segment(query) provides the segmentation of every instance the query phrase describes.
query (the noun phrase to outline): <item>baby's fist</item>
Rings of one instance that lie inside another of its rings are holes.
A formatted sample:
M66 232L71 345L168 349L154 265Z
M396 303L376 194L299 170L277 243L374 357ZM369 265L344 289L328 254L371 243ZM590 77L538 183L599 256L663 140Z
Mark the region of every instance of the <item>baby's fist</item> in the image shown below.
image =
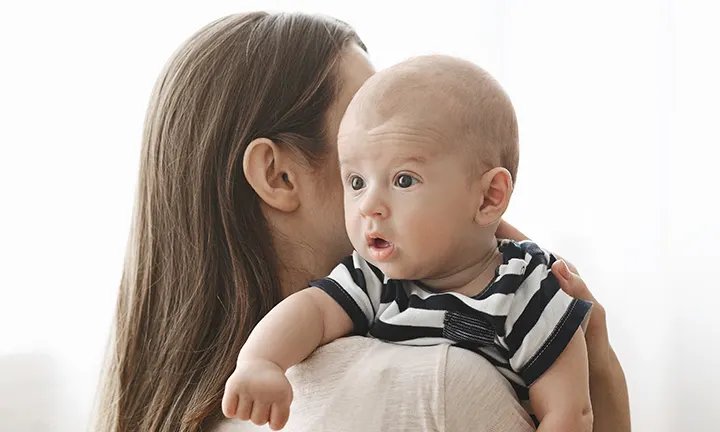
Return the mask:
M246 360L238 362L235 370L226 383L222 404L222 409L225 416L242 420L250 420L257 425L262 425L269 423L271 429L278 430L285 426L289 416L290 405L293 397L292 388L282 369L274 363L264 360Z

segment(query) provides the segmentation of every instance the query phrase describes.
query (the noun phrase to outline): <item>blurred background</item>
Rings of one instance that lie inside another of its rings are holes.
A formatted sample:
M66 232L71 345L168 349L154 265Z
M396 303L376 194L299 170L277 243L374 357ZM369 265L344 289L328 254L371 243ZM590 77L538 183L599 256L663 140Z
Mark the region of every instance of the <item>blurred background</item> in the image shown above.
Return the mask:
M715 417L720 410L720 276L720 191L720 80L720 5L703 1L433 1L425 3L405 1L131 1L116 3L67 0L16 3L2 2L0 15L0 431L77 431L86 429L112 316L131 218L144 115L151 89L165 61L180 43L205 24L227 14L256 9L320 12L338 17L356 27L379 70L416 54L443 53L465 57L490 71L508 91L518 113L521 138L521 164L517 188L507 219L541 244L572 260L608 312L610 337L628 376L634 431L719 431Z

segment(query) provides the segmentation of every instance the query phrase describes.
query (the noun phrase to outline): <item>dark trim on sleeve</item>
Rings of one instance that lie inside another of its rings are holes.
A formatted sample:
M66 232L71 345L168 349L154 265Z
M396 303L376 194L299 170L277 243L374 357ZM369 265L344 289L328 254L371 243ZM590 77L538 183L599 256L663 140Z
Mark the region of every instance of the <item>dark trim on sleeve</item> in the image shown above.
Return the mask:
M359 335L364 336L368 333L369 329L368 319L360 307L355 301L336 281L328 277L322 279L311 281L308 286L316 287L322 290L335 300L349 316L353 323L353 335Z
M567 346L589 312L592 304L583 300L573 299L559 324L542 347L531 359L524 368L520 371L520 375L529 387L531 385L551 367Z

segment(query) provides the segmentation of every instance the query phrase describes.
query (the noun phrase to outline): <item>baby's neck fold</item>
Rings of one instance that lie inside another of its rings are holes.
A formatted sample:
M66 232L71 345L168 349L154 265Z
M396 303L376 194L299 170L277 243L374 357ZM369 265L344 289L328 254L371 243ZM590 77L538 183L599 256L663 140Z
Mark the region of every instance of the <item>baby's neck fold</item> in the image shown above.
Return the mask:
M421 283L436 291L450 291L455 292L469 296L474 296L479 294L494 280L496 268L502 264L502 254L498 248L497 243L497 239L493 236L492 240L478 250L478 253L470 263L452 270L452 271L434 278L422 279Z

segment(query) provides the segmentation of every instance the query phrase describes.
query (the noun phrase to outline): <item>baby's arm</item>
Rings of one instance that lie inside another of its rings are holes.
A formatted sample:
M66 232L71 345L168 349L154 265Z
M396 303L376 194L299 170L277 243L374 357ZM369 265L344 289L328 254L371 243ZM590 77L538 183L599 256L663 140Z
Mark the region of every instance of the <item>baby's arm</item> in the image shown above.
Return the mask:
M352 320L341 306L331 297L320 289L312 287L298 292L288 297L269 312L253 330L240 352L236 369L227 382L222 404L223 412L227 417L237 417L243 420L250 420L259 425L269 422L272 429L277 430L283 427L289 415L289 409L292 398L292 389L285 375L287 369L305 359L318 347L350 333L353 328Z
M319 288L310 287L288 297L271 310L259 323L250 334L239 355L238 362L253 360L264 360L275 364L284 371L308 357L316 348L348 334L352 331L353 325L349 316L337 302Z
M589 392L588 361L583 329L578 329L567 346L551 367L536 381L530 387L530 400L534 412L540 421L538 432L592 432L593 418Z

